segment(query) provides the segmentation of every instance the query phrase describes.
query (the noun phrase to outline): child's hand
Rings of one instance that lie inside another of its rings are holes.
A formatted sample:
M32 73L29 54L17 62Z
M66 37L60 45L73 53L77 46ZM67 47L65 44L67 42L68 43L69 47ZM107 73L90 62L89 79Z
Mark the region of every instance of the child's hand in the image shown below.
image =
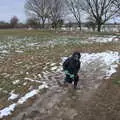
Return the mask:
M74 78L74 74L70 74L70 78L74 79L72 78Z
M74 74L70 74L66 69L64 72L65 74L71 76L69 77L73 79L74 78Z
M67 75L69 75L69 72L66 70L63 72Z

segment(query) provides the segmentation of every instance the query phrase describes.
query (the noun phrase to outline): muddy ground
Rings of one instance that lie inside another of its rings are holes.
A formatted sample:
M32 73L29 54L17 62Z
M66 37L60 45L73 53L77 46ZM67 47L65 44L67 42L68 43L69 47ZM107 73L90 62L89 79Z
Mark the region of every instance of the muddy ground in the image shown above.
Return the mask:
M103 80L100 86L96 89L89 89L88 87L84 87L77 90L70 89L61 87L60 86L49 91L42 95L38 95L29 101L29 104L24 106L24 105L19 109L19 113L18 115L18 111L10 118L8 119L17 120L65 120L119 120L120 118L120 93L119 88L120 90L120 84L116 82L118 82L120 78L120 68L119 66L118 72L113 75L111 79L107 80ZM83 78L85 77L81 75Z

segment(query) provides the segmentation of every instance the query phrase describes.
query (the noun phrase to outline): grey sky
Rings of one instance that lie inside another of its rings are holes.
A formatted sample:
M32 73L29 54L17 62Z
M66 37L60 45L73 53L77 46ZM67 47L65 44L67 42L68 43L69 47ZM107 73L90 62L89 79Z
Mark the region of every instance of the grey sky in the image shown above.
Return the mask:
M25 17L24 6L25 0L0 0L0 21L4 21L9 22L11 18L11 17L16 16L19 18L20 22L25 22L26 16Z
M26 20L25 12L24 8L25 0L0 0L0 21L4 21L9 22L11 18L11 17L16 16L19 18L20 22L25 22ZM113 22L111 23L115 22L119 22L120 24L120 18L116 18L111 20L108 22ZM71 20L75 20L72 18L73 19L69 19L69 16L68 19Z

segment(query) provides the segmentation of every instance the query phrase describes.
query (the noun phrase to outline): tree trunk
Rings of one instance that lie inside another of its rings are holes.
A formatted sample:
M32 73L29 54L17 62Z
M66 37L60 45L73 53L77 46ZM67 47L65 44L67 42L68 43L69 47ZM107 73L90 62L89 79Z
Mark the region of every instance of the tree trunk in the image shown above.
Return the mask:
M98 23L97 30L99 32L101 32L101 26L103 25L99 24Z
M42 19L42 29L46 28L45 27L45 21L46 20Z
M81 32L81 22L78 22L78 26L79 26Z
M57 22L54 22L54 28L56 32L57 26Z
M44 21L42 24L42 29L46 28L45 27Z

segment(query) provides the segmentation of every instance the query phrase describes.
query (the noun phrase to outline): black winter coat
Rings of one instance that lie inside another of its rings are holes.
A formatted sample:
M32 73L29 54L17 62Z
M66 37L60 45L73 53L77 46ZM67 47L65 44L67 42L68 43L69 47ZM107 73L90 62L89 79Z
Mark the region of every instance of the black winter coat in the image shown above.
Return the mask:
M79 60L75 60L73 57L70 57L66 60L65 61L63 64L63 70L66 70L71 74L77 75L78 71L79 71L81 62Z

